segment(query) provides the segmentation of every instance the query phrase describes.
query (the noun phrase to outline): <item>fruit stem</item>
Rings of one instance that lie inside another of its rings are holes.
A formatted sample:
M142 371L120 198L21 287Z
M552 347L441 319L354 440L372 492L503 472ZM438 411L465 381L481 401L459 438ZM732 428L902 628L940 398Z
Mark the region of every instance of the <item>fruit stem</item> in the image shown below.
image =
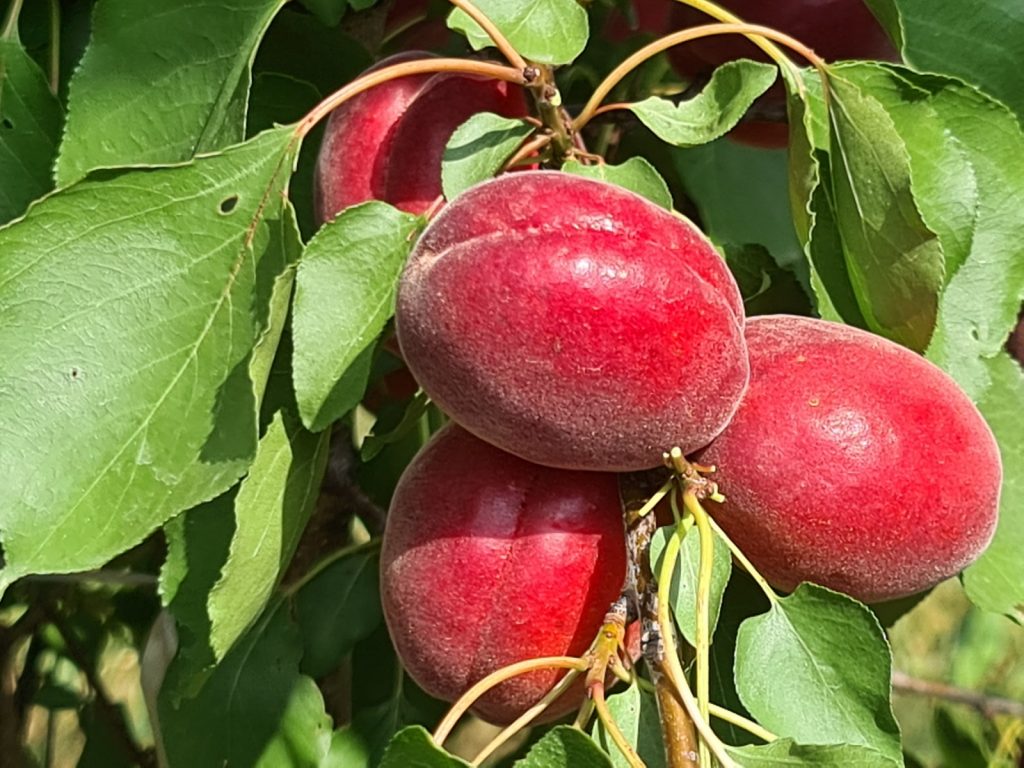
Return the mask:
M376 86L391 80L412 75L452 72L496 79L524 86L528 84L526 73L513 67L486 62L460 58L426 58L403 62L372 71L354 80L328 96L313 108L295 127L294 135L300 139L305 137L319 122L336 108L351 98Z
M497 670L486 676L464 693L452 706L433 734L433 739L438 746L442 746L456 724L477 700L489 690L510 679L536 670L556 668L575 670L581 673L589 667L589 660L578 657L555 656L557 657L541 657L518 662Z
M576 670L572 670L540 700L500 732L482 749L471 763L471 766L479 766L499 748L513 736L527 726L565 692L575 681L582 672Z
M60 28L61 12L59 0L50 0L49 11L50 30L49 41L49 83L51 92L57 94L59 86L60 74Z
M699 558L698 581L696 601L696 621L697 643L696 650L697 698L700 705L702 715L707 719L709 712L710 622L710 601L711 581L714 552L714 534L710 526L709 517L692 491L685 491L683 495L683 505L695 520L699 538L700 551Z
M711 703L710 706L710 714L716 718L734 725L767 742L775 741L778 737L773 733L764 728L755 722L724 707Z
M2 29L0 29L0 39L5 41L17 39L18 27L18 21L23 3L23 0L12 0L4 19Z
M532 67L529 74L534 76L529 86L534 98L541 121L550 136L553 151L552 164L557 167L574 154L573 130L569 116L563 106L552 68L545 66Z
M591 687L590 692L599 719L605 730L631 768L646 768L645 764L622 733L610 711L606 702L603 682L600 682Z
M645 46L618 65L598 86L582 110L573 122L576 131L580 131L596 114L601 103L616 85L635 68L648 59L673 46L710 36L726 34L741 34L751 39L762 37L775 40L798 52L814 65L818 71L827 94L827 69L824 61L809 48L790 36L768 27L737 22L731 23L716 23L683 30L665 36ZM780 62L794 77L802 96L804 92L803 77L799 69L779 51L779 55L785 63Z
M493 22L478 8L469 0L450 0L451 3L472 18L483 30L510 64L521 71L527 70L528 64Z
M709 521L711 526L717 535L726 543L734 557L754 580L762 590L772 604L775 605L779 602L779 598L767 581L753 565L743 553L726 534L713 518L709 517Z

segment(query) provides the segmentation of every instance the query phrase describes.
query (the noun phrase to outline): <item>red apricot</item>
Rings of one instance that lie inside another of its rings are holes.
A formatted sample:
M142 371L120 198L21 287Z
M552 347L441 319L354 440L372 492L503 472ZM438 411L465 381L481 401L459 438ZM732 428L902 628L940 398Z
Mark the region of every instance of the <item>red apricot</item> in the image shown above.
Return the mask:
M623 471L659 466L663 452L676 445L689 452L708 443L727 424L746 386L748 367L742 332L743 308L737 285L713 246L691 223L617 186L559 172L531 172L507 175L476 186L448 205L424 232L409 259L399 285L396 315L398 340L408 365L428 395L467 430L507 451L536 463L572 469Z
M403 77L383 83L345 102L331 114L319 152L315 174L315 202L318 219L327 221L346 207L373 199L386 201L409 213L422 214L441 196L441 162L446 144L457 127L478 112L494 112L511 118L528 114L522 89L505 82L447 73ZM388 57L370 70L405 61L431 57L428 53L414 52Z
M590 647L612 602L618 598L625 579L625 547L617 480L612 474L567 471L538 466L508 455L450 423L419 453L403 474L391 502L381 556L381 591L385 617L399 657L411 677L431 695L451 702L489 673L518 661L550 655L581 655ZM532 672L501 684L479 700L474 709L483 719L507 724L544 696L565 673L561 669ZM585 694L581 685L569 689L546 715L550 719L577 708Z
M821 320L786 316L753 317L745 328L751 366L750 386L738 411L724 432L695 459L718 467L716 478L727 500L712 511L715 519L769 581L787 590L806 580L849 594L865 602L877 602L919 592L960 571L981 553L994 533L1002 473L998 448L989 427L972 403L947 374L910 350L862 330Z

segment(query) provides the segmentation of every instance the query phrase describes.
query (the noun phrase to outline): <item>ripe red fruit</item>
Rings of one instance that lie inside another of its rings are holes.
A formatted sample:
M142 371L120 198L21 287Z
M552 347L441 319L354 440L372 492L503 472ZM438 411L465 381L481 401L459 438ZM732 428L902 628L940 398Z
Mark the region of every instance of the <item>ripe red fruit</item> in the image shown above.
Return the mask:
M610 474L573 472L537 466L499 451L452 424L438 433L405 470L395 492L388 517L381 558L381 590L385 617L399 657L411 677L431 695L451 702L487 674L518 661L550 655L581 655L589 648L611 603L618 598L625 579L625 544L616 476ZM546 694L565 672L546 669L510 680L485 695L473 709L482 717L496 723L509 723ZM550 720L577 707L585 694L581 685L571 688L546 715Z
M690 223L621 188L557 171L511 174L476 186L448 205L421 236L400 280L396 312L398 340L408 365L426 392L463 427L500 448L537 463L572 469L624 471L660 466L662 453L676 445L689 452L706 444L727 424L746 386L748 367L744 343L742 301L734 279L708 240Z
M1002 471L998 447L983 417L950 377L924 358L890 341L861 330L820 320L785 316L752 317L746 331L751 367L750 387L727 430L695 458L718 467L716 478L728 501L712 511L719 524L771 583L788 590L807 580L844 592L866 602L878 602L919 592L960 571L982 552L995 530Z
M805 44L826 60L861 59L898 60L898 54L883 29L862 0L722 0L721 5L747 22L767 26L788 34ZM670 48L668 55L673 67L685 78L707 77L720 64L739 58L767 61L765 54L741 35L717 35ZM784 147L788 140L788 131L780 122L761 121L744 122L730 135L748 144L767 147ZM715 22L712 18L691 7L674 2L669 25L672 30L689 28ZM758 110L777 110L781 116L785 114L785 91L780 83L758 101Z
M381 84L351 99L334 111L329 119L318 157L315 175L315 200L318 219L325 222L347 207L373 199L382 200L410 213L419 214L427 210L441 194L441 162L445 146L456 128L477 112L493 112L510 117L527 115L527 108L522 89L505 82L447 73L403 77ZM400 54L381 61L374 69L408 60L422 59L432 54L416 52Z

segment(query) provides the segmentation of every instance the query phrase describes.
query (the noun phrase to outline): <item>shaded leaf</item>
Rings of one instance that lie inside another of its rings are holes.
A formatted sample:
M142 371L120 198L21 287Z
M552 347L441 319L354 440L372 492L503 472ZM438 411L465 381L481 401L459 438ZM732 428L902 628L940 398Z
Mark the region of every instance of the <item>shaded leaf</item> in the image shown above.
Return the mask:
M393 313L396 282L412 244L412 239L422 220L380 202L369 202L346 210L322 228L308 245L298 269L292 326L294 381L298 405L304 424L313 431L320 431L353 407L361 396L369 370L369 353L373 341ZM354 389L344 376L362 354L365 372Z
M336 730L332 736L330 748L327 756L321 765L321 768L370 768L370 754L367 746L358 733L349 726Z
M442 186L445 197L450 201L473 185L495 176L523 142L535 129L523 120L503 117L494 113L484 112L473 115L454 131L445 148L441 170Z
M180 654L172 663L159 696L160 723L169 764L203 768L221 768L225 765L318 765L329 749L331 734L330 720L324 712L322 698L314 683L297 672L302 646L298 632L289 619L286 604L280 603L269 611L215 669L195 695L176 700L166 692L180 688L180 677L191 678L195 672ZM286 762L274 762L285 754L297 759ZM314 761L300 760L299 756L314 756Z
M726 245L724 249L727 263L739 286L747 316L779 313L805 315L813 315L810 299L793 272L779 265L764 247L753 245L739 247Z
M655 168L643 157L633 157L618 165L604 163L586 166L575 160L565 163L561 169L565 172L596 179L620 186L644 197L662 207L671 210L673 206L673 201L667 184Z
M184 4L168 4L157 11L149 4L126 0L99 0L93 15L92 39L70 84L67 124L56 167L56 179L63 186L100 167L178 162L243 140L252 59L265 30L285 0L242 0L226 5L218 0L198 0Z
M832 122L831 173L835 219L841 237L847 268L862 314L871 329L918 351L924 351L931 337L938 308L938 295L945 281L944 252L937 236L923 221L911 182L910 159L904 141L883 105L868 91L842 75L840 70L831 70L830 83L832 94L830 117Z
M684 535L672 581L670 596L674 618L683 635L690 644L696 646L696 607L698 576L700 557L700 538L695 525ZM714 536L711 584L709 603L710 620L709 631L713 635L722 603L722 598L731 574L732 557L727 545L718 536ZM674 534L677 526L663 526L657 530L651 544L650 554L656 576L660 573L665 547L670 536Z
M244 472L256 451L258 398L248 369L267 311L267 269L275 276L279 258L262 261L272 245L273 222L283 216L282 192L294 146L290 129L282 127L222 153L180 167L105 173L50 196L22 219L0 230L0 350L7 362L0 391L0 418L5 433L0 445L0 527L6 559L0 587L25 573L73 571L96 567L140 540L175 514L225 491Z
M58 100L50 91L45 75L17 41L0 39L0 225L24 213L29 203L52 189L53 184L50 171L59 141L63 114Z
M542 64L559 65L571 63L582 51L590 34L586 10L573 0L477 0L474 4L493 22L522 56L528 60ZM455 9L449 16L448 27L465 34L474 49L479 50L494 45L481 28L460 9Z
M295 600L295 615L301 628L304 649L302 667L304 672L318 678L335 669L343 656L350 652L357 642L366 638L378 627L382 620L379 592L379 548L375 545L350 550L321 570L296 593Z
M547 733L535 744L530 749L526 756L514 764L516 768L611 768L612 764L609 757L584 733L569 726L556 726Z
M740 628L737 641L735 683L742 701L758 722L781 737L791 737L805 744L851 744L876 750L887 758L898 761L901 755L900 734L890 706L891 661L888 646L878 622L866 607L845 596L812 584L801 584L793 594L774 603L767 614L747 619Z
M757 98L770 88L777 76L777 66L743 59L729 62L715 69L709 82L698 95L676 104L664 98L655 96L628 105L629 109L662 140L679 147L691 147L708 143L725 135L735 126Z
M420 391L406 405L397 424L391 426L386 418L395 412L391 409L379 415L372 432L365 437L360 450L360 456L363 462L368 462L377 457L386 446L399 442L412 434L414 429L418 428L421 419L427 412L431 401L424 392Z

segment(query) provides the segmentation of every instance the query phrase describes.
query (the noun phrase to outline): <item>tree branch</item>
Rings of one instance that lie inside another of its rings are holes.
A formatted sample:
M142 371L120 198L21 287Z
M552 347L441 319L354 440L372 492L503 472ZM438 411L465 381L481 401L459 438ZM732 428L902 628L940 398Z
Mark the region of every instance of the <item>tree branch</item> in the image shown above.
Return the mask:
M912 677L906 673L896 670L892 676L893 689L900 693L918 695L942 699L971 706L987 717L991 718L1002 714L1024 719L1024 702L1003 697L995 696L938 682L927 681Z

